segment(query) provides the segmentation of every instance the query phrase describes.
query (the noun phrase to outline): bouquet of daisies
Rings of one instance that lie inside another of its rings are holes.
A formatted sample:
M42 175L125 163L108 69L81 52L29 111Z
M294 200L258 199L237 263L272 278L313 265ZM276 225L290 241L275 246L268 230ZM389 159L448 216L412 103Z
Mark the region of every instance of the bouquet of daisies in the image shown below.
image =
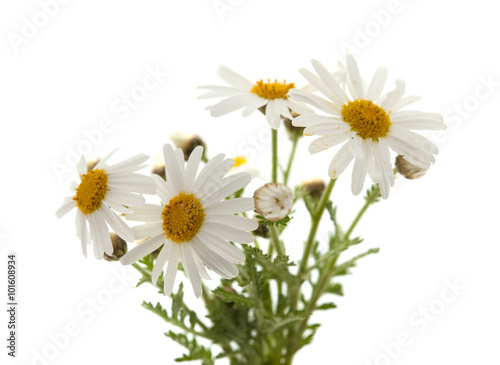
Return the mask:
M234 167L240 163L221 154L208 158L202 138L194 135L173 137L177 149L168 143L163 147L164 165L149 176L138 173L149 157L141 154L111 165L112 153L97 162L86 162L82 156L77 167L80 179L55 215L60 217L76 208L76 231L85 257L91 245L96 259L117 260L138 270L141 275L139 284L148 283L158 288L161 295L171 297L171 306L167 310L159 303L142 303L145 307L179 330L165 333L188 351L175 361L199 360L203 365L214 364L221 358L227 358L231 364L292 364L295 354L311 342L320 324L310 322L314 311L336 308L333 303L320 301L326 295L343 295L341 276L349 272L359 259L379 251L375 248L344 261L340 255L362 241L351 234L370 205L387 198L398 174L410 179L423 176L435 160L438 149L431 141L414 131L445 129L442 115L407 109L419 96L404 96L405 82L397 79L395 89L383 94L387 73L386 68L379 68L368 84L362 78L355 60L348 53L345 65L339 62L339 70L332 72L316 60L311 61L314 71L300 69L308 84L299 90L293 83L266 80L253 83L230 69L221 67L218 74L228 84L224 86L202 86L208 91L200 97L223 99L207 108L214 118L241 109L244 117L260 110L272 130L271 180L250 194L244 190L251 180L249 172L238 172ZM313 154L336 147L329 166L322 171L328 183L319 180L296 186L290 185L289 180L298 141L303 136L314 136L308 150ZM352 162L351 188L354 195L362 193L367 174L373 183L367 191L362 208L346 230L341 228L336 217L337 206L329 199L337 179ZM292 209L300 198L311 220L303 240L302 256L293 261L287 254L281 233L296 222L291 219ZM195 296L204 302L205 314L194 311L184 299L184 285L175 286L178 271L188 278ZM292 141L292 149L285 164L280 164L277 154L278 132L283 123ZM328 214L331 220L329 240L321 246L317 238L321 219ZM220 284L210 291L202 280L220 276ZM155 204L147 203L144 195L154 195ZM126 243L137 243L130 251ZM394 164L391 149L397 156Z

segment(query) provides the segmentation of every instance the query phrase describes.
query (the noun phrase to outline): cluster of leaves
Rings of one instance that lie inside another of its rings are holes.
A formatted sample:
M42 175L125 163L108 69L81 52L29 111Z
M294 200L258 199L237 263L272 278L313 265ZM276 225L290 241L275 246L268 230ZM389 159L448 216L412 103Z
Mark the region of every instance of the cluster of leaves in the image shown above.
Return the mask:
M338 306L332 301L322 301L323 295L343 296L343 288L339 278L348 274L362 257L378 252L378 249L370 249L339 264L339 255L351 247L360 244L362 239L349 237L350 230L346 233L337 221L337 209L330 200L325 207L334 226L327 247L321 247L319 241L314 241L311 253L313 260L300 277L296 271L294 263L290 261L288 256L275 256L268 254L253 246L243 245L246 262L239 267L239 275L232 279L221 279L221 285L211 292L204 287L203 298L207 313L202 318L184 302L182 283L177 293L171 295L172 305L168 311L159 303L143 303L144 307L158 315L167 322L181 330L179 333L170 331L164 334L184 347L188 352L175 360L179 362L197 360L204 365L214 364L218 358L228 358L231 364L237 365L260 364L281 364L284 356L291 358L301 348L311 343L320 325L319 323L308 323L314 311L334 309ZM155 260L154 255L149 255L135 265L142 275L138 285L151 281L151 274ZM372 204L381 197L377 186L367 192L366 204ZM313 294L308 298L303 293L302 284L309 284ZM163 274L156 285L161 293L163 285ZM277 224L280 229L285 229L288 218ZM213 353L215 347L203 345L205 340L209 344L217 345L217 355ZM260 221L264 217L257 217Z

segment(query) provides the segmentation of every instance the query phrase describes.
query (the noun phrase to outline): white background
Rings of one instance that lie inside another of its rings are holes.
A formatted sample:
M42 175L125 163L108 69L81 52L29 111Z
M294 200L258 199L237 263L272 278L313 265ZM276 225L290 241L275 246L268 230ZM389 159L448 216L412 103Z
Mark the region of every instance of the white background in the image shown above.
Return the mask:
M75 176L63 169L56 173L53 166L65 166L69 153L86 143L91 148L86 157L101 156L120 146L114 161L142 152L155 156L173 131L196 132L206 140L210 156L223 152L232 157L248 148L252 137L262 140L268 124L259 113L243 119L239 111L215 120L204 108L212 101L196 100L201 84L222 84L215 72L224 63L252 80L278 78L305 85L297 69L311 67L309 61L315 57L333 70L344 55L342 44L353 46L362 73L368 79L381 64L388 68L390 89L397 77L407 81L407 95L416 94L424 97L414 108L445 114L448 131L432 137L441 150L436 163L424 178L413 182L398 179L389 199L371 208L355 232L366 239L360 248L381 247L380 254L362 260L351 276L344 278L346 297L335 299L340 308L314 317L323 324L312 346L304 349L296 358L297 365L313 360L318 364L498 364L499 314L498 165L500 63L498 14L489 1L318 1L209 0L201 1L66 1L44 18L40 1L1 2L0 85L0 154L1 158L0 229L0 293L5 293L7 252L18 253L19 329L17 364L66 364L113 363L170 364L183 350L161 334L172 328L139 305L145 299L170 304L147 285L135 290L133 268L122 271L121 264L83 258L74 228L74 212L58 221L54 215ZM295 183L312 176L327 178L327 167L334 150L310 156L307 151L308 137L299 144L298 159L291 178ZM130 113L113 109L122 94L128 94L143 83L148 67L169 73ZM346 227L364 201L350 193L350 169L343 174L332 195L339 207L339 217ZM297 259L309 223L297 212L295 228L286 244L293 259ZM269 174L269 146L253 151L252 162ZM6 356L7 317L0 309L0 363L4 363ZM445 305L440 299L447 281L465 286ZM108 117L113 125L90 145L87 134ZM383 346L397 341L401 331L408 334L411 344L384 351ZM280 129L280 155L287 155L290 141ZM424 320L418 310L430 306L435 315L432 320ZM200 307L188 286L186 300L196 308ZM106 304L91 310L90 298L98 298ZM32 22L35 16L36 29L26 29L25 19ZM65 341L61 333L69 328L72 337ZM480 80L494 80L488 91ZM330 227L326 219L322 227L323 238ZM116 293L108 296L110 284ZM228 6L217 11L213 5ZM13 44L26 35L24 43Z

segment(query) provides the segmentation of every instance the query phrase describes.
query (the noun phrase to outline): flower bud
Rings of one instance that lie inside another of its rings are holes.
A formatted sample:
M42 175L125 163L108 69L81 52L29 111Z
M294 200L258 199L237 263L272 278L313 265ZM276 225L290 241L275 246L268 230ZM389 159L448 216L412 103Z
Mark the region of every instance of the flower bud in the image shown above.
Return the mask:
M268 238L270 237L270 233L268 227L267 228L264 224L260 223L256 216L254 216L253 219L254 220L258 222L259 222L258 228L252 232L254 235L259 236L264 238Z
M322 195L324 190L325 190L325 184L323 180L318 178L312 180L310 180L303 183L301 189L304 193L310 196L315 200L319 200Z
M112 255L109 255L105 253L104 254L103 258L108 261L117 261L123 256L127 253L128 248L126 242L117 235L114 233L110 233L111 240L113 247L113 251Z
M295 138L299 138L303 136L303 132L305 128L306 127L297 127L293 126L292 122L293 121L287 118L284 118L284 125L289 135L292 139ZM293 111L291 113L292 117L296 118L297 117L301 115Z
M165 164L161 155L156 155L154 161L152 172L152 174L156 174L160 176L165 180L166 179L165 170Z
M280 183L268 183L255 191L254 196L255 207L258 213L270 221L277 221L286 217L292 208L294 195L293 192L284 185Z
M91 170L99 163L100 159L98 158L92 158L92 159L87 161L87 171L89 171Z
M204 141L198 135L194 134L189 134L180 132L176 132L170 136L171 139L174 143L176 147L182 149L184 154L184 158L186 162L193 151L198 145L204 147L204 154L206 149Z
M398 155L396 159L395 165L398 172L406 178L409 179L416 179L421 177L424 176L428 169L424 169L416 166L407 161L402 155Z

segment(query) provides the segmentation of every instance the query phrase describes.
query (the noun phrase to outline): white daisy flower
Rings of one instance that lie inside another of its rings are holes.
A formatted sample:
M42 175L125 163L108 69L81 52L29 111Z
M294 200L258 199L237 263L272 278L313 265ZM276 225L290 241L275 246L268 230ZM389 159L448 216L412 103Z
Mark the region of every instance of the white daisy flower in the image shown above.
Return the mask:
M229 242L252 243L255 237L248 231L255 230L258 225L255 221L234 214L254 209L253 198L224 199L248 184L251 179L250 174L244 172L224 177L234 164L233 160L224 158L223 153L214 157L197 173L203 152L203 146L195 147L185 167L182 149L174 150L168 143L164 147L164 156L166 163L166 182L161 177L154 175L157 185L157 193L164 205L147 204L137 209L128 219L147 223L133 228L136 238L149 238L121 258L120 262L125 265L133 263L163 246L155 262L152 274L152 281L154 286L167 263L163 290L167 296L171 294L176 276L179 258L182 263L186 274L192 285L196 298L202 294L202 278L210 280L205 265L224 278L230 279L238 275L238 269L235 264L242 264L245 260L244 254Z
M292 208L294 195L292 191L283 184L279 183L267 183L255 191L254 196L255 204L255 208L259 214L270 221L277 221L283 219L288 215Z
M243 116L248 116L256 110L265 106L265 114L268 122L273 129L278 129L280 125L281 116L291 119L290 109L300 114L305 113L310 113L313 111L304 104L290 100L287 95L289 91L295 87L294 83L278 82L278 80L272 82L268 79L266 83L262 80L253 83L235 72L225 67L221 66L218 71L219 76L231 86L217 86L211 85L199 87L210 91L199 97L203 98L225 97L225 99L214 105L207 107L210 111L212 116L218 117L243 108Z
M356 195L361 192L367 172L374 182L379 183L382 196L386 200L394 183L393 165L390 159L390 149L403 156L408 162L426 170L435 160L433 155L438 153L438 149L431 141L411 130L437 130L446 128L441 114L401 109L420 99L416 96L403 97L405 83L401 80L396 80L396 89L382 96L382 92L387 76L387 71L384 67L377 70L369 86L365 85L360 75L357 64L352 55L347 54L347 84L350 96L345 92L322 64L315 60L311 61L318 76L304 70L300 71L329 101L313 94L294 89L290 90L291 99L298 102L306 102L328 115L304 114L293 120L293 125L305 128L304 135L321 135L309 145L309 153L317 153L342 143L345 143L333 158L328 170L329 176L333 179L338 177L354 158L354 166L352 176L352 192Z
M97 163L93 169L89 171L83 155L76 166L81 179L79 184L73 182L72 187L77 193L66 198L64 204L56 211L56 217L60 218L77 207L76 224L77 235L81 241L83 254L87 257L87 245L93 244L95 258L101 260L105 252L108 256L113 254L113 247L108 226L109 225L119 237L129 242L134 241L134 235L131 229L114 211L121 213L129 213L133 211L124 206L139 206L145 203L145 199L137 193L154 194L155 190L154 179L134 172L144 167L142 163L146 161L149 157L143 154L138 155L113 165L107 165L107 161L113 152Z

